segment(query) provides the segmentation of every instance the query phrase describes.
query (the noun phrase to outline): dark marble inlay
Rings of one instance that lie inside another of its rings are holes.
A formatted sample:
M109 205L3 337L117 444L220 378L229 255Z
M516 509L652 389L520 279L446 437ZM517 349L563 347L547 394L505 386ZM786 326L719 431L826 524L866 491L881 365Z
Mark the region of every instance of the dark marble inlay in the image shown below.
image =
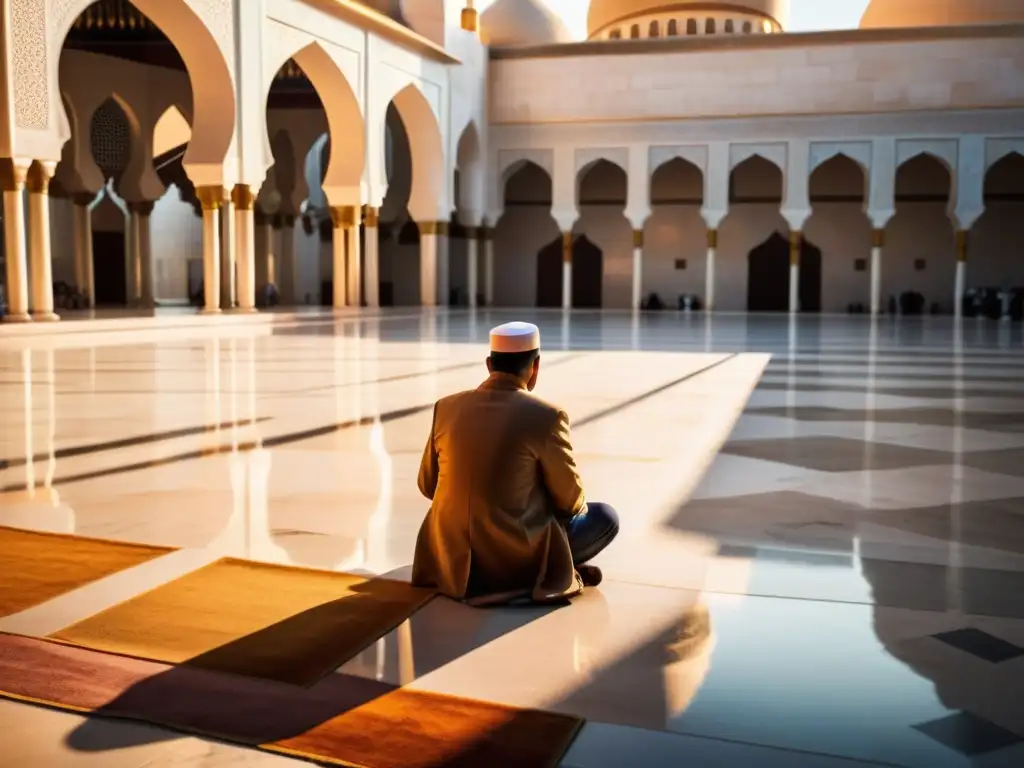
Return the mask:
M1024 738L1014 733L966 711L961 711L949 716L912 726L913 728L947 747L970 757L984 754L1021 743Z
M976 374L966 367L962 376L958 376L956 370L943 373L897 373L877 371L875 379L890 381L924 381L938 383L954 382L960 377L966 382L983 383L1001 383L1020 384L1024 377L1020 374L1001 375L991 374ZM830 371L813 369L797 366L793 373L796 379L814 379L818 378L841 379L850 379L852 383L858 383L864 380L865 371ZM785 376L790 372L788 366L775 366L766 370L766 374L776 377Z
M1024 649L1016 645L976 628L964 628L931 636L946 644L984 660L994 663L999 663L1024 656Z
M1024 424L1024 412L957 411L943 408L894 408L880 409L842 408L815 406L799 406L792 408L781 406L751 407L745 411L751 414L779 416L809 422L867 422L951 427L958 426L969 429L989 429Z
M876 395L928 399L983 398L1000 399L1024 399L1024 389L993 389L964 387L959 389L953 386L933 387L861 386L853 383L841 384L800 383L792 388L787 382L763 380L757 385L756 390L774 391L825 392L864 394L872 393Z
M1024 449L1013 448L996 450L971 452L963 454L962 464L971 468L993 473L1018 477L1024 477ZM1008 425L1007 431L1012 425ZM1014 431L1024 431L1019 429Z
M826 436L811 436L795 438L750 440L727 442L721 453L780 463L823 472L846 472L866 470L892 470L926 466L949 466L952 462L952 454L948 452L905 447L885 443Z

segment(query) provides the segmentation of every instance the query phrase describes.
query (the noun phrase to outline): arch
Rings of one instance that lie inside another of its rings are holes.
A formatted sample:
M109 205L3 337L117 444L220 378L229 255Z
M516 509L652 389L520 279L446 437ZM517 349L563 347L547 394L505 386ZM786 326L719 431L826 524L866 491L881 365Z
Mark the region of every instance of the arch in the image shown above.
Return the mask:
M813 207L814 201L837 196L847 198L854 194L851 190L855 187L859 196L858 201L866 204L868 197L868 171L857 159L841 151L837 151L814 168L809 177L809 196ZM821 189L825 185L824 178L831 172L842 176L842 190ZM855 172L857 176L857 181L855 185L850 183Z
M329 204L333 206L361 205L363 201L361 186L366 159L364 119L358 99L345 73L319 41L313 41L290 57L307 77L321 100L327 121L331 151L322 185ZM271 79L263 103L269 100ZM270 128L267 124L268 140Z
M784 194L785 184L784 171L776 163L759 153L753 153L738 163L731 169L729 177L729 192L730 202L781 202Z
M656 19L651 21L649 25L648 36L652 38L656 38L660 36L660 26L659 21Z
M121 177L137 172L141 179L142 172L138 165L146 162L147 158L141 156L138 150L141 133L140 121L134 110L126 100L115 92L100 102L88 117L85 126L89 128L82 132L87 150L78 159L78 173L88 191L101 190L108 181L106 174L95 156L93 141L96 115L108 104L114 105L124 118L128 132L128 143L125 164L121 171ZM121 184L118 178L117 185Z
M621 187L623 209L627 203L628 191L628 172L619 162L605 157L601 157L590 161L583 165L576 176L576 206L586 205L587 201L581 199L584 185L592 182L596 174L603 174L607 175L608 186ZM614 183L610 180L614 178Z
M675 18L668 20L667 31L667 35L673 37L678 36L678 22Z
M786 312L789 307L790 244L787 237L776 231L748 253L748 283L747 312ZM801 245L799 280L800 312L819 312L821 308L822 278L822 265L821 250L803 238Z
M986 171L984 179L984 192L986 199L991 196L1005 194L1004 189L1022 185L1020 180L1024 178L1024 153L1016 150L1010 150L992 163Z
M572 248L572 288L573 308L600 308L602 304L603 270L603 251L583 234L574 238ZM562 302L563 268L563 239L559 236L540 249L537 254L536 306L541 307L560 307Z
M920 163L924 159L938 162L947 172L950 176L951 180L955 173L955 169L951 164L949 160L938 153L930 150L922 149L901 159L896 168L896 174L898 175L901 169L912 163Z
M630 39L639 39L641 36L641 30L639 24L633 24L630 29Z
M712 17L708 17L705 22L705 34L710 35L716 34L716 19Z
M693 18L688 18L686 26L686 35L694 35L698 34L698 26L697 19Z
M508 167L502 181L502 198L503 206L507 204L508 193L509 189L518 178L523 186L533 186L542 179L548 191L546 201L550 205L553 183L552 175L539 164L530 160L519 160Z
M155 24L172 43L185 64L192 90L193 111L192 136L184 161L185 165L208 166L208 176L219 177L223 172L223 164L234 138L236 111L235 89L230 66L211 30L185 0L132 0L132 4ZM94 0L69 0L63 20L54 26L59 45L55 49L60 51L76 19ZM61 133L60 138L64 143L70 137ZM58 67L54 66L50 70L56 73Z
M999 139L988 141L986 151L986 172L1008 155L1015 154L1024 155L1024 139Z
M657 194L655 189L666 184L665 179L675 177L685 181L696 175L700 198L699 203L703 203L704 191L704 172L698 165L688 158L676 154L660 163L653 169L649 181L651 205L688 203L690 200L668 200Z
M463 130L458 142L456 153L456 164L459 175L458 197L457 206L460 214L472 214L481 212L484 205L484 185L481 142L475 121L470 120Z
M155 124L153 131L152 148L154 157L159 157L169 151L186 144L191 140L192 130L190 125L177 105L171 105L164 112Z
M786 169L786 160L787 146L780 144L734 145L730 148L730 172L734 172L737 167L754 158L766 161L775 166L785 177Z
M424 94L416 85L411 83L400 90L391 101L398 113L409 139L412 168L411 188L408 205L409 213L415 221L448 220L450 212L445 209L444 200L446 196L445 177L445 159L441 129L433 109Z
M947 198L952 198L955 173L946 160L940 156L929 151L921 151L900 162L895 171L895 187L897 199L901 194L901 186L906 187L906 177L915 170L921 173L928 173L927 167L940 168L944 171ZM936 176L928 182L921 189L903 190L903 194L914 196L923 194L930 195L936 194L935 183L940 179Z

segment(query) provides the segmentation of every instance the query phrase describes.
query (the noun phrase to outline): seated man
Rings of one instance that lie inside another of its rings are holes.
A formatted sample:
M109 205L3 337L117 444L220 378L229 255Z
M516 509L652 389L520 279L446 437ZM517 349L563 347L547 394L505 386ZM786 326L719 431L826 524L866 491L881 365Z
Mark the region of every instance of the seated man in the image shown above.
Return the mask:
M477 605L498 604L525 597L540 602L565 599L601 582L600 569L586 563L609 544L619 530L616 512L605 504L586 503L570 441L567 413L532 396L540 370L540 337L538 327L527 323L511 323L494 328L490 335L489 378L476 389L451 395L435 403L432 428L423 456L418 480L419 490L433 502L417 539L412 580L415 585L433 587L450 597Z

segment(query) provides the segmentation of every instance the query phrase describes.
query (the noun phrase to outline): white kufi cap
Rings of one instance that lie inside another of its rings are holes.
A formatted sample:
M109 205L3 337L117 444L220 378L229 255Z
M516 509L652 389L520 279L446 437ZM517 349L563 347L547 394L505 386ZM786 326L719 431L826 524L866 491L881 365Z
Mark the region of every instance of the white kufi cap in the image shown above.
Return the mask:
M522 322L511 322L493 328L490 332L490 351L497 353L518 353L540 350L540 335L539 328L534 324Z

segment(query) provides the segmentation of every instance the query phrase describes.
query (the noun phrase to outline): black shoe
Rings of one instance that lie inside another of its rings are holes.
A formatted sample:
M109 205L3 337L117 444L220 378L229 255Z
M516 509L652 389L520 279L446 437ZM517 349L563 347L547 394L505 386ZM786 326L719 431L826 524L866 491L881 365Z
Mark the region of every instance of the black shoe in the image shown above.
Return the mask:
M603 575L601 569L593 565L585 564L577 567L577 571L583 583L584 587L596 587L603 581Z

